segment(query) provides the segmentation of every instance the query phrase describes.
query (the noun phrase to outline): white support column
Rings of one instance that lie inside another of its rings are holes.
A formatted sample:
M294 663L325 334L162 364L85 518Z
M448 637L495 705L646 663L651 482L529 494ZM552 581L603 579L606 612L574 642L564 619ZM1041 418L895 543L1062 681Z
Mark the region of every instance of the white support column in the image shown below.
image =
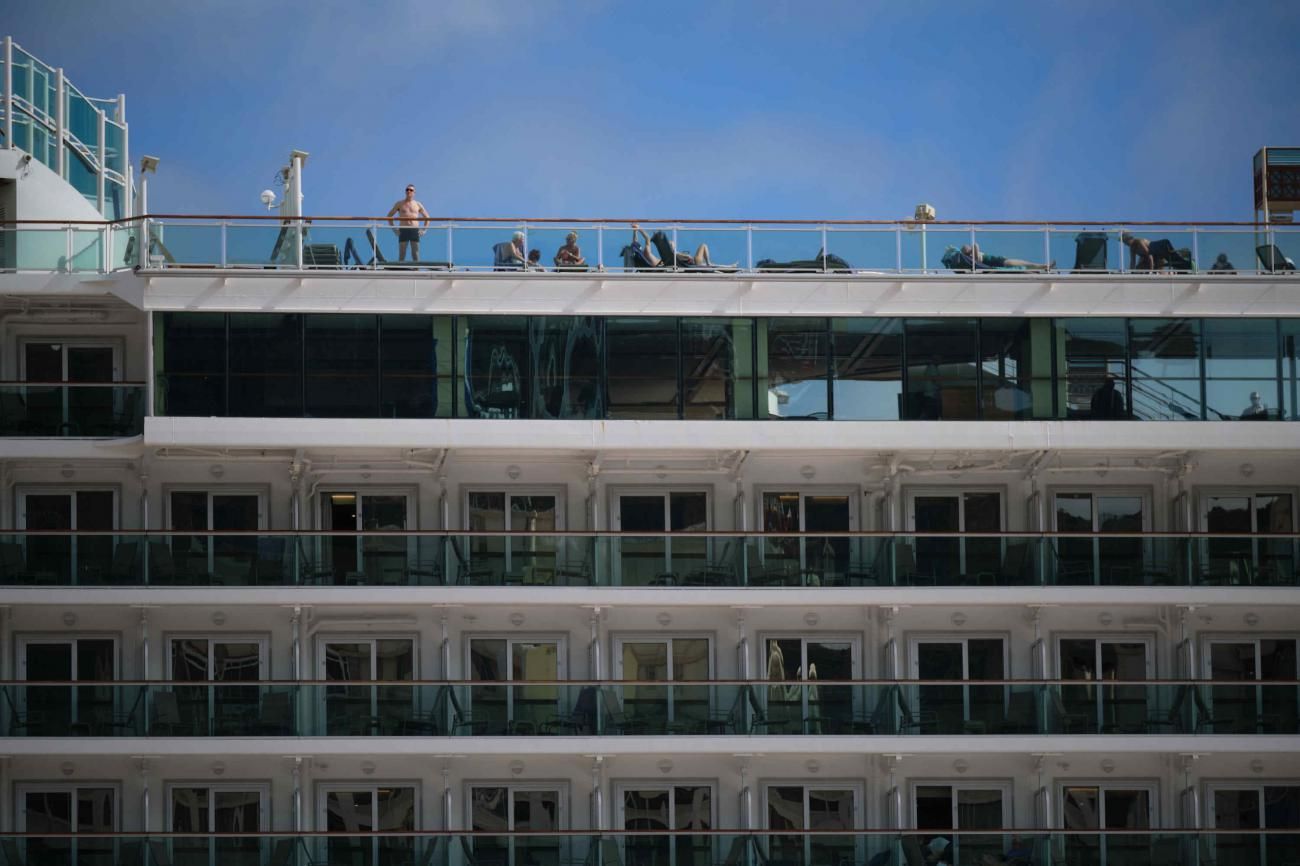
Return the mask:
M302 606L296 605L292 608L291 619L291 679L300 680L304 679L302 668L302 655L301 628Z
M152 311L146 310L144 314L146 331L146 376L145 413L146 417L153 417L156 411L155 402L155 364L156 356L154 342L155 337L154 320L154 315ZM147 225L140 225L137 246L137 252L142 263L147 262L148 229Z
M440 655L441 677L445 680L451 680L451 648L449 635L448 616L447 608L443 607L440 611L439 621L441 638L440 643Z
M593 813L591 817L591 826L598 831L602 832L608 829L605 813L602 781L603 757L598 755L592 757L591 776L592 784L591 807Z
M55 114L56 128L56 155L55 170L60 177L66 179L66 150L65 139L66 135L65 88L64 71L59 67L56 71L56 97L57 101Z
M102 109L97 109L98 125L98 132L97 159L98 167L96 185L97 209L103 216L105 207L105 183L106 155L105 136L106 130L105 115Z
M8 791L8 781L7 776L8 764L11 756L7 755L0 755L0 791ZM10 814L11 810L4 809L0 811L0 832L11 832L12 827ZM6 37L6 44L10 40Z
M302 782L303 760L302 756L294 756L292 771L292 817L293 821L292 830L296 833L303 832L302 795Z
M750 658L746 621L745 608L736 608L737 644L738 678L743 680L750 678Z
M451 830L452 816L453 796L450 779L450 765L449 760L444 760L441 770L442 788L442 813L441 828L445 831Z
M151 832L152 826L150 807L149 757L141 757L139 761L139 772L141 783L141 813L140 825L143 832L147 834Z
M5 36L3 42L3 57L1 61L3 65L3 99L5 148L10 149L15 147L13 137L13 116L14 112L13 101L13 45L11 37Z
M140 651L139 659L140 665L139 679L152 679L150 668L150 634L148 612L149 608L145 606L139 606L139 628Z
M748 764L746 759L742 757L739 769L739 794L740 826L744 831L752 828L752 799L748 776Z
M601 680L605 679L603 654L601 646L600 624L601 612L601 607L593 607L589 618L590 632L590 654L591 676L592 680Z

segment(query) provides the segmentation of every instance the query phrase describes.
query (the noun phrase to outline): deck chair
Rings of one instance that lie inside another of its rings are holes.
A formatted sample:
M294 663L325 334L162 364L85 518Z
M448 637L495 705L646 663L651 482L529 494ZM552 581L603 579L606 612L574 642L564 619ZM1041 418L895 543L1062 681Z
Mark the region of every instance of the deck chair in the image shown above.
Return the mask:
M172 866L172 861L170 852L166 841L159 839L148 840L148 847L151 855L150 860L154 866Z
M1025 572L1029 562L1029 543L1025 541L1013 541L1007 543L999 570L996 574L992 572L981 572L976 575L977 582L981 584L988 584L1002 586L1014 586L1026 584Z
M1257 246L1257 253L1262 269L1266 272L1272 273L1297 271L1297 268L1293 260L1286 256L1278 246L1269 244Z
M493 245L493 269L497 271L520 271L525 269L524 264L518 262L518 258L513 249L512 243L507 241Z
M656 231L651 237L651 242L655 247L660 259L659 267L695 271L722 273L734 273L739 269L734 266L721 266L713 264L706 265L690 264L678 264L681 260L671 241L663 231Z
M1107 271L1107 235L1103 232L1080 232L1075 236L1076 250L1076 256L1073 271Z
M339 269L343 266L338 247L333 244L305 244L303 250L303 267Z
M1166 256L1167 268L1170 270L1182 272L1190 272L1195 270L1195 265L1190 248L1176 248L1169 251Z
M376 266L387 269L410 269L451 270L452 262L442 261L394 261L385 257L379 245L375 230L371 228L366 228L365 233L372 250L372 256L365 266ZM352 256L361 263L353 247ZM345 258L347 253L345 248Z

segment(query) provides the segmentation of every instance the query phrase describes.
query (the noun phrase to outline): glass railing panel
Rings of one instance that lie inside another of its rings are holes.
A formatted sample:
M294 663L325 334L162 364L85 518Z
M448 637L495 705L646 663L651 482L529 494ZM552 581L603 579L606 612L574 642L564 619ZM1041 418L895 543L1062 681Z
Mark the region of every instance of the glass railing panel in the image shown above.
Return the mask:
M1047 244L1047 236L1043 229L1015 229L999 227L977 228L974 234L975 255L965 252L963 248L969 245L969 240L958 248L971 259L976 270L1014 271L1041 271L1061 265L1050 254Z
M745 269L749 267L747 246L749 237L745 227L692 228L679 227L666 233L677 254L677 265L680 269L708 272L710 263L714 268L726 270ZM690 256L689 261L683 257Z
M1127 536L1109 535L1056 536L1042 541L1041 555L1046 583L1067 586L1094 585L1187 585L1190 581L1191 546L1187 537L1169 536Z
M1119 251L1122 270L1138 273L1158 271L1194 272L1201 266L1194 261L1193 232L1185 227L1138 226L1118 228Z
M68 131L93 152L97 149L99 141L99 112L87 98L65 81L66 111L65 123Z
M358 254L364 266L388 269L446 269L452 265L453 251L449 248L453 237L445 224L434 224L405 227L386 221L380 221L349 231L348 236L353 238L354 252ZM339 253L350 267L353 263L352 258L347 255L346 240L338 242ZM465 249L467 254L473 250Z
M1121 266L1121 251L1127 254L1127 249L1119 244L1118 233L1109 229L1093 226L1084 226L1076 228L1065 226L1053 226L1048 229L1049 241L1048 252L1050 261L1056 261L1056 270L1084 274L1095 272L1118 271Z
M1200 272L1213 274L1217 273L1226 275L1255 273L1262 269L1258 248L1267 244L1267 234L1246 229L1209 228L1196 230L1198 260L1197 265ZM1266 248L1265 256L1269 255Z
M166 222L150 220L150 248L147 255L147 267L156 268L175 266L191 266L220 267L223 261L223 238L226 230L219 224L174 221Z
M1300 231L1271 228L1256 249L1256 256L1260 267L1263 271L1276 274L1293 276L1300 272L1296 269L1300 261Z
M105 156L106 168L124 176L126 172L126 153L125 149L126 133L126 127L106 117L105 124Z
M1231 379L1209 378L1204 381L1206 416L1207 420L1232 420L1255 421L1282 420L1282 415L1278 380L1274 377L1253 379Z
M964 536L951 535L917 535L895 536L889 548L889 557L882 557L892 568L892 586L1016 586L1037 584L1043 539L1038 536Z
M828 268L829 262L822 258L826 237L820 226L795 226L787 227L763 225L752 227L752 248L753 266L757 271L818 273Z
M1294 586L1300 584L1300 574L1297 570L1297 557L1300 541L1296 536L1285 534L1259 534L1235 536L1222 535L1194 539L1195 556L1192 566L1192 574L1196 584L1209 586Z
M548 224L533 224L526 228L526 245L530 258L534 250L538 255L536 266L543 270L580 273L595 270L598 265L597 257L599 244L598 232L591 226L564 226Z
M721 684L663 681L665 682L605 683L598 685L599 709L597 718L599 733L607 735L675 735L742 734L767 731L754 731L753 713L762 709L749 699L750 686L746 684ZM585 695L579 694L579 705L584 705Z
M113 224L110 229L111 253L108 263L108 270L130 270L137 264L136 250L139 234L139 222Z
M73 228L71 232L72 248L68 271L76 272L103 272L106 268L106 256L104 230L99 228Z
M493 271L498 269L508 271L522 270L524 266L516 260L526 258L528 247L521 244L521 249L516 249L513 245L514 233L525 233L521 224L487 224L457 224L450 230L451 256L457 269L477 271ZM397 248L398 239L390 236L383 241L385 248ZM421 256L426 255L422 240Z
M143 554L145 539L139 534L85 533L80 534L41 532L0 535L0 581L7 585L48 586L86 585L91 586L120 585L139 585L143 583Z
M962 259L961 247L971 245L972 231L968 228L964 229L951 227L928 227L917 225L904 225L901 230L900 239L902 268L904 273L938 272L951 271L956 267L963 271L970 271L969 257Z
M145 736L148 730L148 688L144 686L101 682L79 682L74 684L64 683L34 684L7 684L3 687L3 705L4 727L9 737L90 737Z
M69 257L69 229L61 227L25 228L10 229L7 239L12 246L6 253L8 260L5 266L21 271L43 271L66 272L73 270L73 263Z
M892 226L866 227L859 229L829 226L827 230L828 253L836 258L828 260L828 269L835 270L845 267L854 272L869 272L892 273L898 270L898 229Z
M0 383L0 436L23 437L121 437L138 435L142 429L144 392L142 385L111 385L81 384L77 385Z
M376 264L371 236L377 237L377 226L330 221L319 221L305 226L304 237L303 265L306 270L319 269L366 268Z
M224 264L230 267L253 266L266 267L297 268L299 240L306 226L287 221L281 222L264 222L229 225L225 228L224 249Z

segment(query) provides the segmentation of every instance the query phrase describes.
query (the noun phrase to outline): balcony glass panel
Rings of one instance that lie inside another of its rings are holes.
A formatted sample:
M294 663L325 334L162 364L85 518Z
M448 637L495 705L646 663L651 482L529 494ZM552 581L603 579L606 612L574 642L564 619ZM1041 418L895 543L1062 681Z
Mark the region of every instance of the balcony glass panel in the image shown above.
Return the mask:
M754 327L751 319L682 319L680 328L683 417L688 419L717 420L754 417ZM599 370L593 368L591 378L594 387Z
M818 272L824 269L826 263L818 256L823 248L823 234L819 228L812 228L768 226L755 226L752 231L752 255L755 268L760 271Z
M837 318L831 323L831 339L834 353L833 414L836 420L892 420L902 417L902 382L903 376L902 319L859 319Z
M144 396L144 385L75 384L61 385L29 385L17 383L0 383L0 437L122 437L138 435L142 431Z
M828 228L827 235L828 253L839 258L855 272L895 272L898 268L898 230L890 225L858 229Z
M606 320L607 356L606 364L607 390L609 402L608 417L615 419L674 419L679 417L679 360L677 351L678 320L672 318L636 319L611 318Z
M1261 268L1256 248L1265 242L1254 232L1248 229L1209 228L1198 230L1196 236L1198 247L1198 270L1203 273L1229 275L1241 273L1255 273Z
M379 393L376 360L378 349L378 317L370 314L342 315L324 315L306 314L305 319L304 344L305 377L304 388L306 414L312 417L351 418L377 417Z
M760 323L760 362L765 359L766 379L766 417L805 420L826 420L829 415L830 339L825 318L804 319L772 319ZM760 401L765 398L760 389Z
M922 420L968 420L978 418L978 376L976 334L976 319L908 319L905 324L905 338L907 342L907 375L906 418Z
M301 417L303 413L302 375L303 355L303 316L296 314L230 314L229 319L229 414L233 416L262 417Z

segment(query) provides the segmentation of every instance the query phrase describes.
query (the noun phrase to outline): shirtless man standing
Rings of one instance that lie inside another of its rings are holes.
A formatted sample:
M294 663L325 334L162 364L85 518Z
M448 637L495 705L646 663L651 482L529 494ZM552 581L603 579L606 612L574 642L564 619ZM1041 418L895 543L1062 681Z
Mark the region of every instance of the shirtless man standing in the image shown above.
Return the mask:
M411 250L411 258L413 262L419 260L419 238L428 227L430 216L422 204L414 199L415 189L414 185L408 185L405 190L405 197L394 204L387 214L390 224L399 220L398 236L399 262L405 259L408 243ZM419 217L424 219L424 229L419 228ZM393 219L396 214L397 220Z

